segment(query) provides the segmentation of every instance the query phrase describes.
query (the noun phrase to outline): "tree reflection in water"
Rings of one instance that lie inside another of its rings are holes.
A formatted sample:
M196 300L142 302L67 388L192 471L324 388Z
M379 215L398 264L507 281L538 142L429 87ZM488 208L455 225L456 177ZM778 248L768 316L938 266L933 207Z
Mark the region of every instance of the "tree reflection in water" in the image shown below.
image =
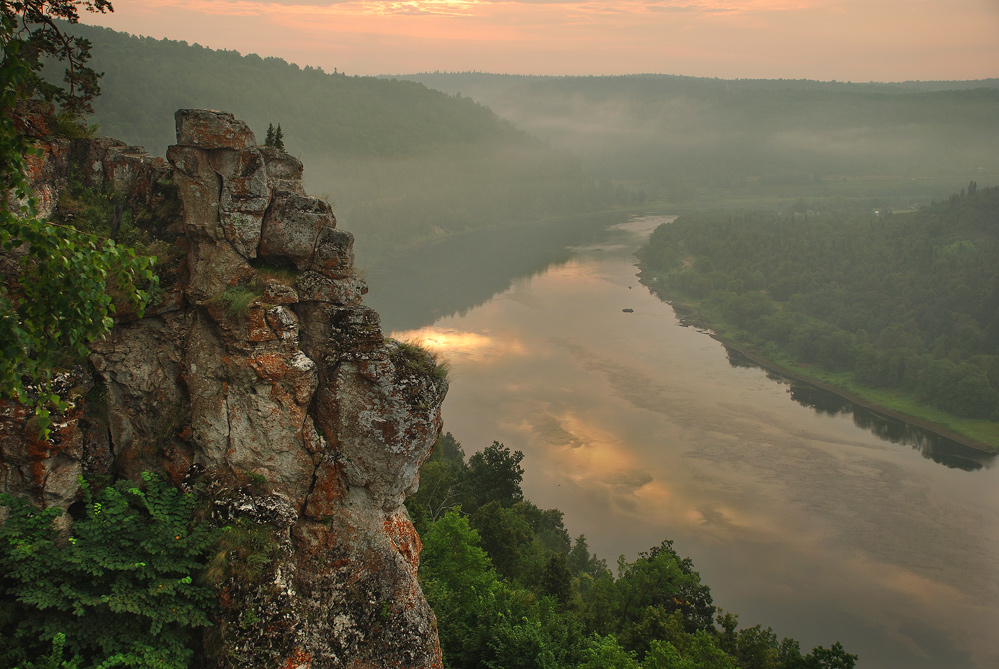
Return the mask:
M819 388L799 380L789 378L773 370L758 364L737 350L726 347L729 363L734 367L763 369L768 379L787 386L787 391L793 400L802 405L813 409L818 413L833 416L852 414L854 424L869 431L883 440L896 444L907 445L920 452L923 457L950 468L971 471L993 466L996 455L979 450L894 417L886 415L855 403L833 392Z

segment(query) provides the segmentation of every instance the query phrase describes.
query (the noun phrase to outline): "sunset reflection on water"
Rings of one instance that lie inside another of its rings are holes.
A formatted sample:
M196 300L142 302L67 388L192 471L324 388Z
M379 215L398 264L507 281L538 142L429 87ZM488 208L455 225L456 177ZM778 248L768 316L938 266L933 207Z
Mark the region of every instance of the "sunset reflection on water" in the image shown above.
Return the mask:
M781 636L798 637L804 649L838 640L863 659L858 666L897 669L973 668L998 666L999 650L992 636L999 612L995 561L999 540L994 519L999 503L993 467L948 468L870 430L842 411L822 411L814 401L802 403L760 369L732 364L722 345L699 331L679 326L671 310L637 284L629 251L617 238L574 247L575 258L513 282L508 290L467 311L438 319L434 326L391 333L396 339L416 341L451 361L451 388L443 408L445 426L470 454L495 440L524 453L524 494L542 508L559 508L573 538L584 533L590 549L611 564L623 553L630 560L666 538L694 562L720 607L740 613L743 625L768 624ZM650 221L632 221L619 232L637 235Z
M509 336L497 336L487 331L475 332L429 326L421 329L393 332L389 336L400 341L417 343L434 352L443 354L447 358L460 357L479 362L492 362L502 358L513 356L522 356L526 354L526 347L518 338Z

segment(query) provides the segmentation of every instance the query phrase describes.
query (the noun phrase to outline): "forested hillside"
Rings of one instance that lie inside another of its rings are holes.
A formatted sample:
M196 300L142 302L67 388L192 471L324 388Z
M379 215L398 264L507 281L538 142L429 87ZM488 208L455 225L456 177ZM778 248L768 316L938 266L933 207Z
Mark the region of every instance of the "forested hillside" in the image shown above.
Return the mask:
M461 445L449 433L442 436L429 460L422 466L420 491L405 501L424 544L420 564L420 583L437 617L445 667L449 669L487 667L535 669L670 669L851 669L857 658L837 643L802 654L798 640L778 637L774 630L757 625L739 630L737 615L718 609L690 559L681 557L668 539L640 554L633 562L618 557L615 575L604 560L590 553L584 535L571 540L560 509L541 509L522 496L523 454L496 442L466 459Z
M716 213L686 216L657 229L640 253L644 281L663 296L695 301L712 322L738 330L738 337L760 348L765 355L790 359L842 375L843 379L866 387L888 389L954 415L987 421L999 418L999 188L979 189L974 182L960 194L911 214L872 213L864 215L792 215Z
M625 186L643 197L683 205L705 200L803 197L857 199L866 207L876 198L886 205L901 206L943 198L973 178L985 185L999 184L999 138L995 120L999 115L999 80L889 84L860 84L798 80L725 80L664 75L596 77L534 77L472 73L434 73L405 76L439 90L469 95L529 132L577 154L598 179L635 181Z
M72 32L93 42L93 67L104 74L101 96L94 103L102 134L117 137L161 155L173 141L173 115L177 108L211 108L229 111L250 124L262 144L268 124L281 125L286 149L307 163L306 189L333 199L340 223L358 237L357 252L363 259L400 248L412 242L474 228L525 222L599 208L608 201L582 172L577 160L523 133L475 101L427 89L421 84L331 73L270 58L209 49L183 42L135 37L105 29L79 25Z

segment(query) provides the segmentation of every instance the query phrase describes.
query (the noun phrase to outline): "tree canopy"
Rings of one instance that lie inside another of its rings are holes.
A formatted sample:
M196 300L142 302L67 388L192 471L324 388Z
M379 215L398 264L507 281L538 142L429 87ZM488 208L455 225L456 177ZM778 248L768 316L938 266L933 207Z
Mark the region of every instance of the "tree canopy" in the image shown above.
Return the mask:
M897 214L881 210L861 215L835 213L702 213L683 217L656 230L640 253L644 281L665 297L695 300L716 322L725 323L768 355L782 356L835 373L845 374L859 384L909 393L919 401L959 416L986 420L999 418L999 237L999 188L980 188L973 182L960 193L914 213Z
M522 454L496 442L470 457L467 465L461 446L450 433L442 436L432 456L421 470L421 490L406 501L423 541L419 575L422 588L436 615L445 668L527 668L710 669L851 669L857 660L838 643L802 655L798 642L759 625L738 630L738 616L718 610L691 560L680 556L669 539L629 560L620 555L616 577L605 561L590 553L583 535L571 542L560 509L541 509L523 497L520 488ZM441 466L448 472L451 504L441 505ZM506 483L482 488L483 473L487 479ZM428 488L427 472L436 472Z
M4 87L8 85L7 74L14 74L16 60L25 69L16 78L16 97L22 99L30 99L36 96L50 102L56 102L62 110L74 116L93 112L91 101L100 94L100 75L89 66L91 43L85 38L69 36L55 22L78 23L80 5L90 12L103 13L114 11L110 0L0 0L3 28L0 38L4 53ZM67 63L63 78L64 87L41 76L47 59Z

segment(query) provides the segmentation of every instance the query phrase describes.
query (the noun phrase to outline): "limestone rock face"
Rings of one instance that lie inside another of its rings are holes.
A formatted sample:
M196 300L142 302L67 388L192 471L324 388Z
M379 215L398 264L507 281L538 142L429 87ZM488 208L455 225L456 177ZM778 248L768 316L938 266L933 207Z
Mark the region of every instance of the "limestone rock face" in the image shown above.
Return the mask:
M28 413L16 403L0 403L0 489L30 496L38 505L66 507L79 498L77 475L88 472L135 478L144 470L165 471L177 484L207 484L220 523L239 519L268 528L277 548L270 567L254 580L231 579L219 585L220 616L208 666L345 668L441 666L435 620L416 582L420 542L402 505L441 430L440 406L448 387L429 355L384 338L377 314L359 302L367 287L353 270L353 236L339 229L329 204L304 193L301 162L270 147L258 147L248 127L228 114L207 110L177 111L177 144L168 150L168 163L109 139L83 141L62 153L76 155L92 183L108 183L133 202L155 207L159 183L173 183L179 205L174 218L160 223L174 231L180 265L177 288L142 318L118 323L109 337L91 347L94 384L104 402L90 409L82 401L46 445L29 441ZM57 192L66 162L52 161L38 170Z
M337 223L329 204L319 199L295 193L281 193L271 204L263 224L263 237L260 244L260 257L277 260L284 259L294 264L299 270L310 269L313 263L317 244L321 234L328 228L332 230Z
M268 178L271 184L275 194L282 193L293 193L304 195L305 193L302 183L304 167L301 161L281 150L271 147L262 147L261 150L264 156Z
M236 119L232 114L213 110L183 109L177 111L175 116L178 145L217 149L224 148L240 150L255 146L257 142L254 135L245 122Z

